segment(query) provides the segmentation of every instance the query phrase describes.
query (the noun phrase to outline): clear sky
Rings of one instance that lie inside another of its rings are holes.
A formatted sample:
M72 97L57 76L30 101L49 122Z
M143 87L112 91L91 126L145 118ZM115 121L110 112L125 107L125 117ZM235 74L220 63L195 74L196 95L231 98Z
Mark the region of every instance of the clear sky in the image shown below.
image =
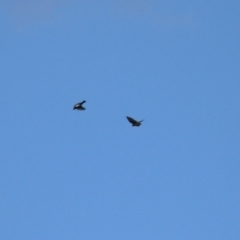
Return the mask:
M240 1L206 0L167 1L157 0L28 0L2 0L0 4L0 106L1 112L0 137L0 240L7 240L171 240L240 240L240 76ZM132 127L127 120L126 115L144 121L140 127ZM86 111L73 111L73 104L85 100Z

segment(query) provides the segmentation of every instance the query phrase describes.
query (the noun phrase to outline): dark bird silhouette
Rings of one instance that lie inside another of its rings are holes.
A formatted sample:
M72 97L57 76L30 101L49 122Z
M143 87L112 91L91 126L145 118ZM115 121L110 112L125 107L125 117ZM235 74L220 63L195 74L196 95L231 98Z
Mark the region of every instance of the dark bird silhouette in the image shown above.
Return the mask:
M142 121L143 121L145 120L137 121L136 120L132 118L127 116L126 119L127 117L128 121L133 125L131 126L140 126Z
M86 101L85 100L81 102L74 105L73 110L77 109L78 110L84 110L86 109L82 106Z

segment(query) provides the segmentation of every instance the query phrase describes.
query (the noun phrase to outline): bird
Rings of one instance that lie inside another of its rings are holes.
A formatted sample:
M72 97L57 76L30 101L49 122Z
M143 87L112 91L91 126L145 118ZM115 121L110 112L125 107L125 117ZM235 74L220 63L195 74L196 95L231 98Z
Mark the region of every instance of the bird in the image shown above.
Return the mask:
M86 101L85 100L81 102L74 105L73 110L77 109L78 110L84 110L86 109L82 106Z
M140 126L142 121L143 121L145 120L137 121L136 120L132 118L127 116L126 119L127 117L128 121L133 125L131 126Z

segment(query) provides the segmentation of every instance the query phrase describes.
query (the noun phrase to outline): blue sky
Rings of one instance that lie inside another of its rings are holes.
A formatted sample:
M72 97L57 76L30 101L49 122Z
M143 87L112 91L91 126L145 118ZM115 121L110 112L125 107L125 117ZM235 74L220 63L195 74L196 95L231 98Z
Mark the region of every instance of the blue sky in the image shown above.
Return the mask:
M0 240L84 239L125 240L131 239L146 240L238 240L240 236L240 177L239 173L240 139L239 121L240 117L239 77L240 51L239 45L240 39L239 28L240 22L239 1L168 1L142 0L68 1L44 0L40 1L15 0L0 2L0 49L1 53L0 76L1 81L0 96L1 121L0 182ZM140 128L134 128L126 121L126 115L144 121ZM86 111L73 111L73 104L86 99Z

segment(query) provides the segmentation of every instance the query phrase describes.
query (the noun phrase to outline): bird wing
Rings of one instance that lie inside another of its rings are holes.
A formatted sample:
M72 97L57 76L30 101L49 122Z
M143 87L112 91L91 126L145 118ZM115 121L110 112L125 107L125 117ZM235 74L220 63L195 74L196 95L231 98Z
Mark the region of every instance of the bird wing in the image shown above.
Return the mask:
M85 103L86 101L85 100L80 103L81 105Z
M136 124L138 122L136 120L132 118L127 116L128 121L133 124Z

